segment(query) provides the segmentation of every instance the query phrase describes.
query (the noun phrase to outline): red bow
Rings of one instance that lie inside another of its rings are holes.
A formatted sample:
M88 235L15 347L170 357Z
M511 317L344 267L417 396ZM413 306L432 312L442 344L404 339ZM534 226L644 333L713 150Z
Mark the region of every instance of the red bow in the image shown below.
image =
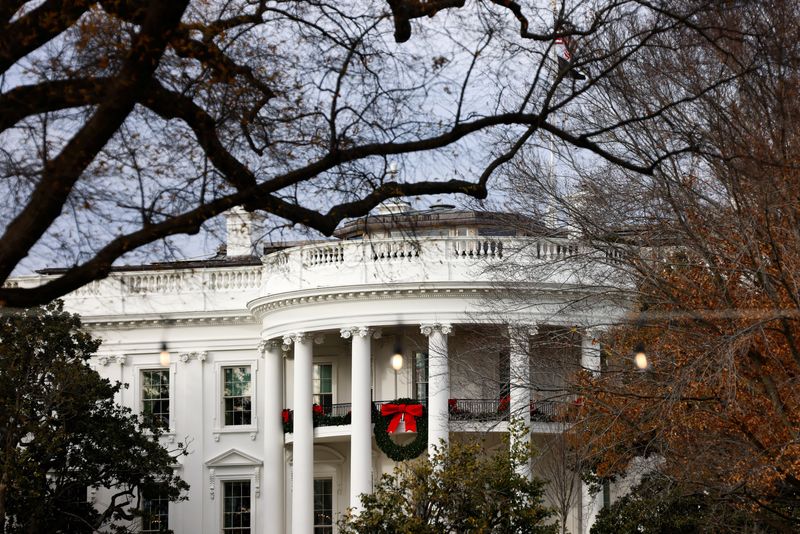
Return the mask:
M383 404L381 407L381 416L394 415L389 424L387 430L390 434L395 432L401 420L405 420L405 426L406 432L416 432L417 428L416 417L421 417L423 413L423 408L421 404Z

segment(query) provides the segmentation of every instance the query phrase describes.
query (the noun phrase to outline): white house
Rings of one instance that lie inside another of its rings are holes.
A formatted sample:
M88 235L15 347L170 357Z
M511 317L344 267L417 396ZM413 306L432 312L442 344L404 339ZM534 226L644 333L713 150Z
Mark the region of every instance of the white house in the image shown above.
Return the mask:
M228 215L228 250L213 259L124 267L66 297L66 309L81 314L87 327L104 340L95 364L102 375L131 385L119 393L119 403L163 417L170 442L189 442L190 453L175 467L191 486L188 501L174 504L152 500L147 503L175 533L335 533L336 519L394 465L373 439L371 406L401 398L419 399L427 405L428 444L480 434L491 447L507 429L508 410L523 418L535 440L564 427L554 421L569 410L570 399L552 395L558 388L558 371L540 364L536 346L546 352L548 336L557 331L582 336L573 349L563 349L564 358L590 369L599 369L599 356L590 327L621 311L592 297L569 269L586 269L584 262L569 263L585 250L578 241L516 230L491 215L439 206L419 212L399 202L384 206L376 215L347 223L336 233L339 240L272 247L261 257L252 254L250 215L237 209ZM558 261L563 266L525 284L526 303L498 313L503 296L491 267L513 254L532 264ZM578 497L568 525L571 533L586 532L598 505L584 490ZM580 293L588 306L563 312L564 288ZM53 271L17 279L20 285L39 283ZM292 410L292 432L284 432L284 409ZM143 532L158 530L158 520L143 526ZM312 404L319 404L322 415L313 415ZM102 501L102 490L91 496Z

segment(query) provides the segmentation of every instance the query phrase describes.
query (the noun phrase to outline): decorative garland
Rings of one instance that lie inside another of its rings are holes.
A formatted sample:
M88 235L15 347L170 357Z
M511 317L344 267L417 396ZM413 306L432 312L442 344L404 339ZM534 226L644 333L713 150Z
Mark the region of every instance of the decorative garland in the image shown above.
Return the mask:
M427 449L428 434L426 408L417 400L405 398L399 398L385 405L415 406L420 406L422 415L415 417L417 436L412 442L406 445L399 445L391 439L389 431L390 425L397 427L392 421L400 417L400 412L395 412L384 416L373 404L374 436L378 447L383 452L391 459L398 462L416 458ZM407 418L406 423L407 428L413 426Z
M342 416L326 415L322 407L317 404L313 404L312 409L312 415L313 427L326 426L338 426L351 424L351 411ZM284 433L293 433L294 414L294 410L283 409L282 416L283 429Z

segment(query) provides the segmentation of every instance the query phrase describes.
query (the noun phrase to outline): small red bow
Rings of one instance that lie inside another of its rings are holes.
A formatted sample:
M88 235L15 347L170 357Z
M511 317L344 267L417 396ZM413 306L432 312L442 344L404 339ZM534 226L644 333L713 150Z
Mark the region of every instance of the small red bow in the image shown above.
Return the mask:
M421 404L383 404L381 407L381 416L394 415L388 426L387 432L391 434L395 432L401 420L405 420L405 428L406 432L417 432L417 426L416 417L421 417L423 413L423 408Z

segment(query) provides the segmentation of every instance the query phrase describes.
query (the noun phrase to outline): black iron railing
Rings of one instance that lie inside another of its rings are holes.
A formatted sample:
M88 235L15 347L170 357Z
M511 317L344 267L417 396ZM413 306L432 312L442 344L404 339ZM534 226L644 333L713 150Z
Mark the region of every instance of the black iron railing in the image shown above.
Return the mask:
M508 403L501 403L501 399L449 399L448 406L451 421L499 421L508 418Z
M497 399L449 399L448 404L449 417L451 421L464 421L485 422L508 421L510 411L510 400L508 396ZM531 402L530 409L530 417L532 422L549 422L574 420L581 406L580 401L568 401L540 400ZM326 405L312 405L314 427L346 425L350 423L352 406L350 402ZM287 433L292 431L293 423L293 410L284 410L284 429ZM374 408L379 414L381 405L397 401L373 401ZM426 400L420 400L420 404L427 405Z
M324 415L328 416L337 417L343 417L351 412L351 403L339 403L337 404L332 404L327 406L323 406L323 411Z
M450 421L495 421L508 420L510 411L510 400L507 396L499 399L449 399L449 405ZM531 401L530 410L531 421L538 422L547 422L568 420L574 417L572 412L578 407L575 403L571 402L546 400L548 401Z

